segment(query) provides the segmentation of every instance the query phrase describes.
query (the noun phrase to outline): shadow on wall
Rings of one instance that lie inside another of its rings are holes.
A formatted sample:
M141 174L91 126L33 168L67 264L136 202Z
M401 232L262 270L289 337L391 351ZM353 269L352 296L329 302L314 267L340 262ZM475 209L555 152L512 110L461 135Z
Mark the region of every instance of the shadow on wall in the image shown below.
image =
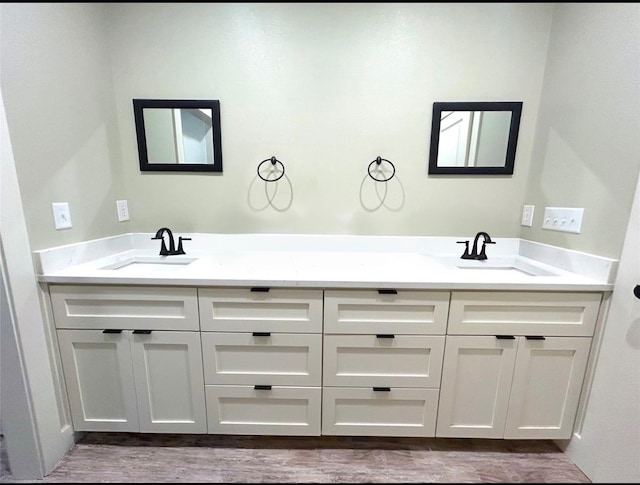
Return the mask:
M392 211L400 211L404 205L405 201L405 193L404 188L396 173L395 167L391 161L378 157L369 164L369 165L361 183L359 196L361 205L363 209L369 212L374 212L384 207Z
M292 206L293 198L293 189L291 181L286 174L284 164L273 156L259 163L256 173L249 186L247 194L247 202L252 211L259 212L271 207L280 212L285 212ZM368 165L367 173L363 178L360 185L359 196L360 203L363 209L369 212L374 212L384 207L391 211L399 211L403 208L405 201L405 191L402 183L396 173L395 166L388 160L378 157Z
M247 195L247 201L250 208L257 212L262 211L270 207L281 212L287 211L291 207L293 200L293 190L291 182L285 172L285 167L283 163L274 156L262 161L258 166L256 175L251 181Z

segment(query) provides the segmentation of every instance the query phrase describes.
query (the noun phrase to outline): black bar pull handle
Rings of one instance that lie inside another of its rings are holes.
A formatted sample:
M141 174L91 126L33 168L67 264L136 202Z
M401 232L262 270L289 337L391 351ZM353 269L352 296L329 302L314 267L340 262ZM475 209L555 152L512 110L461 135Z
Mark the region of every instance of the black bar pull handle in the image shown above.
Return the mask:
M389 387L373 387L373 391L380 392L390 392L391 390L391 388Z
M267 337L271 336L271 332L253 332L252 335L258 337Z
M123 330L121 329L106 329L101 333L108 334L117 334L122 333Z
M515 336L511 335L496 335L495 337L498 339L512 340L515 339Z
M526 339L529 340L545 340L545 337L543 336L526 336Z
M151 334L152 330L135 330L134 329L133 334Z
M252 287L250 291L253 292L269 292L271 288L267 287Z
M382 338L393 339L395 337L394 334L376 334L376 338Z
M393 289L378 289L378 293L381 294L396 294L398 293L397 290Z
M254 388L256 390L271 390L272 388L272 386L270 385L255 385Z

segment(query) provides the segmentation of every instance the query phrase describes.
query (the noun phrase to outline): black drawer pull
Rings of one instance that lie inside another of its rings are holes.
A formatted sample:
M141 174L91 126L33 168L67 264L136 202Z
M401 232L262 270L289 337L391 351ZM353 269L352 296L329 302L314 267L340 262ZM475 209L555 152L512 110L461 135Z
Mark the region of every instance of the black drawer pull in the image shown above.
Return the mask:
M122 329L106 329L101 333L108 334L117 334L122 333Z
M391 390L391 388L389 387L373 387L373 391L380 392L390 392Z
M269 292L271 288L267 287L253 287L249 290L252 292Z
M376 334L376 338L382 338L393 339L395 337L394 334Z
M378 293L381 294L397 294L397 290L393 289L378 289Z
M543 336L526 336L526 339L529 340L545 340L545 337Z
M272 388L272 386L270 385L255 385L254 388L256 390L271 390Z
M495 337L498 339L504 339L511 340L515 339L515 336L511 335L496 335Z
M267 337L271 336L271 332L253 332L252 335L258 337Z
M133 334L151 334L152 330L135 330L134 329Z

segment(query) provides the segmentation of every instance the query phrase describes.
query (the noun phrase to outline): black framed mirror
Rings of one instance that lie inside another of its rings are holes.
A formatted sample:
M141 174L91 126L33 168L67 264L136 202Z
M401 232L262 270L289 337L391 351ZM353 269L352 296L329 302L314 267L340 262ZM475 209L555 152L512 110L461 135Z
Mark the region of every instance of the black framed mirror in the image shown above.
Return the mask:
M482 174L486 175L499 174L513 174L515 157L522 107L522 102L434 102L433 111L428 174Z
M133 103L140 171L222 172L220 105L218 100L133 99Z

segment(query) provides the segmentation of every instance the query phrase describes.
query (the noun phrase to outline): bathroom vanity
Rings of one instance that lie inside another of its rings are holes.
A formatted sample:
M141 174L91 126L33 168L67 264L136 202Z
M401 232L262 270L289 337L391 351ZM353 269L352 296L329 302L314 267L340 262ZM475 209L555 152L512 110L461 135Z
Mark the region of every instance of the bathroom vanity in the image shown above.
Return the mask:
M50 318L56 334L74 430L228 434L402 436L528 439L569 439L588 384L588 367L595 365L594 337L603 318L616 270L616 261L515 239L496 239L485 261L460 260L458 238L339 236L233 235L192 234L184 255L160 256L151 234L128 234L34 253L40 281L50 302Z

